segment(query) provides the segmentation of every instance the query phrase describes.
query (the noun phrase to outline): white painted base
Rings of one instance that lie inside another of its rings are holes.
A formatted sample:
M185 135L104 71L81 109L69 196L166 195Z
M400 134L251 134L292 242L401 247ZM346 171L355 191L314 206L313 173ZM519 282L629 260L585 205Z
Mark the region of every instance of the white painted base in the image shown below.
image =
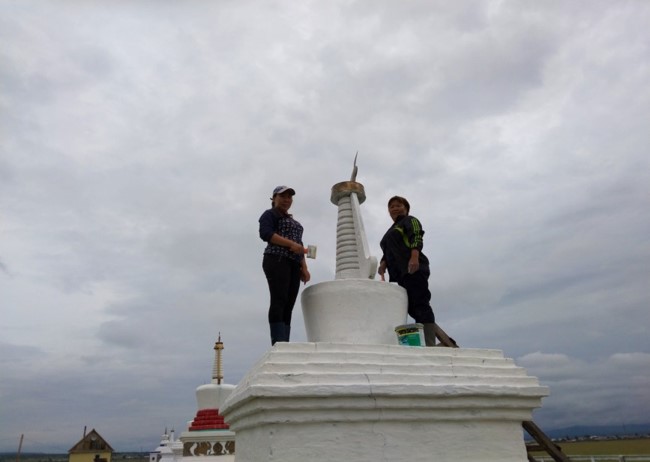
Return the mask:
M277 343L239 384L225 403L222 413L237 436L237 462L281 461L286 462L380 462L397 461L420 462L523 462L527 461L521 423L530 419L534 408L539 407L548 390L497 350L463 349L320 343Z
M406 323L407 316L407 298L406 291L396 284L365 279L340 279L311 285L302 292L301 303L308 342L326 342L337 343L398 345L395 327Z
M524 462L528 461L522 434L521 423L507 422L495 422L488 426L483 423L435 422L382 422L362 423L339 422L341 423L263 425L247 431L244 437L238 432L237 462L261 461L358 462L499 462L511 461Z

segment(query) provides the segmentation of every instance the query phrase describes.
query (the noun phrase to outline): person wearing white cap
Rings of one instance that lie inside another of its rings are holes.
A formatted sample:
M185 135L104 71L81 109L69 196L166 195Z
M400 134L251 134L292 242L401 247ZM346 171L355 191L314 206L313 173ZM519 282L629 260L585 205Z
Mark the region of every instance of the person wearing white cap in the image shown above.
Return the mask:
M303 226L288 213L293 201L295 190L286 186L277 186L273 191L271 199L272 207L264 212L259 219L259 234L261 239L267 243L264 253L262 266L268 283L270 294L270 303L268 315L272 345L279 341L289 342L290 336L292 311L298 294L300 281L306 283L310 280L310 276L305 259L305 250L302 240Z

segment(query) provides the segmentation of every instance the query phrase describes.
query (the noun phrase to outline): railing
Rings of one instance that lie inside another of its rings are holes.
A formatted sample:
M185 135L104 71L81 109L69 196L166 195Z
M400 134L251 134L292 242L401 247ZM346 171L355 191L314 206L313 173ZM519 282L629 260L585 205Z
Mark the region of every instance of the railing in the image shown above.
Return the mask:
M577 455L568 457L571 462L650 462L650 455L598 455L584 456ZM546 456L542 457L534 456L536 462L554 462L553 458Z

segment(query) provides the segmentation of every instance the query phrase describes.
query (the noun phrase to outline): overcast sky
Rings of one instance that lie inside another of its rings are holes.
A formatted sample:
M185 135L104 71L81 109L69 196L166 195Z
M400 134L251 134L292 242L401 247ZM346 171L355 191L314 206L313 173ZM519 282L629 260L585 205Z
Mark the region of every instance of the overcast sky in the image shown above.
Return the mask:
M355 153L368 200L361 207L372 254L379 256L379 240L390 224L385 202L396 193L408 198L425 231L425 253L431 261L432 302L439 324L463 347L500 349L551 389L533 419L545 430L580 424L630 424L650 421L650 152L650 3L645 1L266 1L71 1L0 0L0 451L15 451L24 433L23 451L68 451L82 436L84 426L96 429L117 451L154 450L165 427L182 432L196 412L195 388L210 381L217 335L223 335L226 383L236 384L270 346L267 320L268 292L261 265L264 244L258 237L258 221L276 184L287 184L297 190L292 211L305 228L304 243L318 245L318 259L309 261L313 284L334 279L336 208L329 200L331 185L349 179ZM299 302L295 311L291 340L306 341Z

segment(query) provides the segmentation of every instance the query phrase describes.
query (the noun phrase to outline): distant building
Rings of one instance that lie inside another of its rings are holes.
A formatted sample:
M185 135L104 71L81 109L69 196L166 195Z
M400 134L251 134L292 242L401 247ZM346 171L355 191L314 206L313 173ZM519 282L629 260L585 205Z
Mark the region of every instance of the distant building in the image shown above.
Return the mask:
M94 428L87 435L84 427L84 437L68 451L69 457L69 462L111 462L113 449L98 433Z

